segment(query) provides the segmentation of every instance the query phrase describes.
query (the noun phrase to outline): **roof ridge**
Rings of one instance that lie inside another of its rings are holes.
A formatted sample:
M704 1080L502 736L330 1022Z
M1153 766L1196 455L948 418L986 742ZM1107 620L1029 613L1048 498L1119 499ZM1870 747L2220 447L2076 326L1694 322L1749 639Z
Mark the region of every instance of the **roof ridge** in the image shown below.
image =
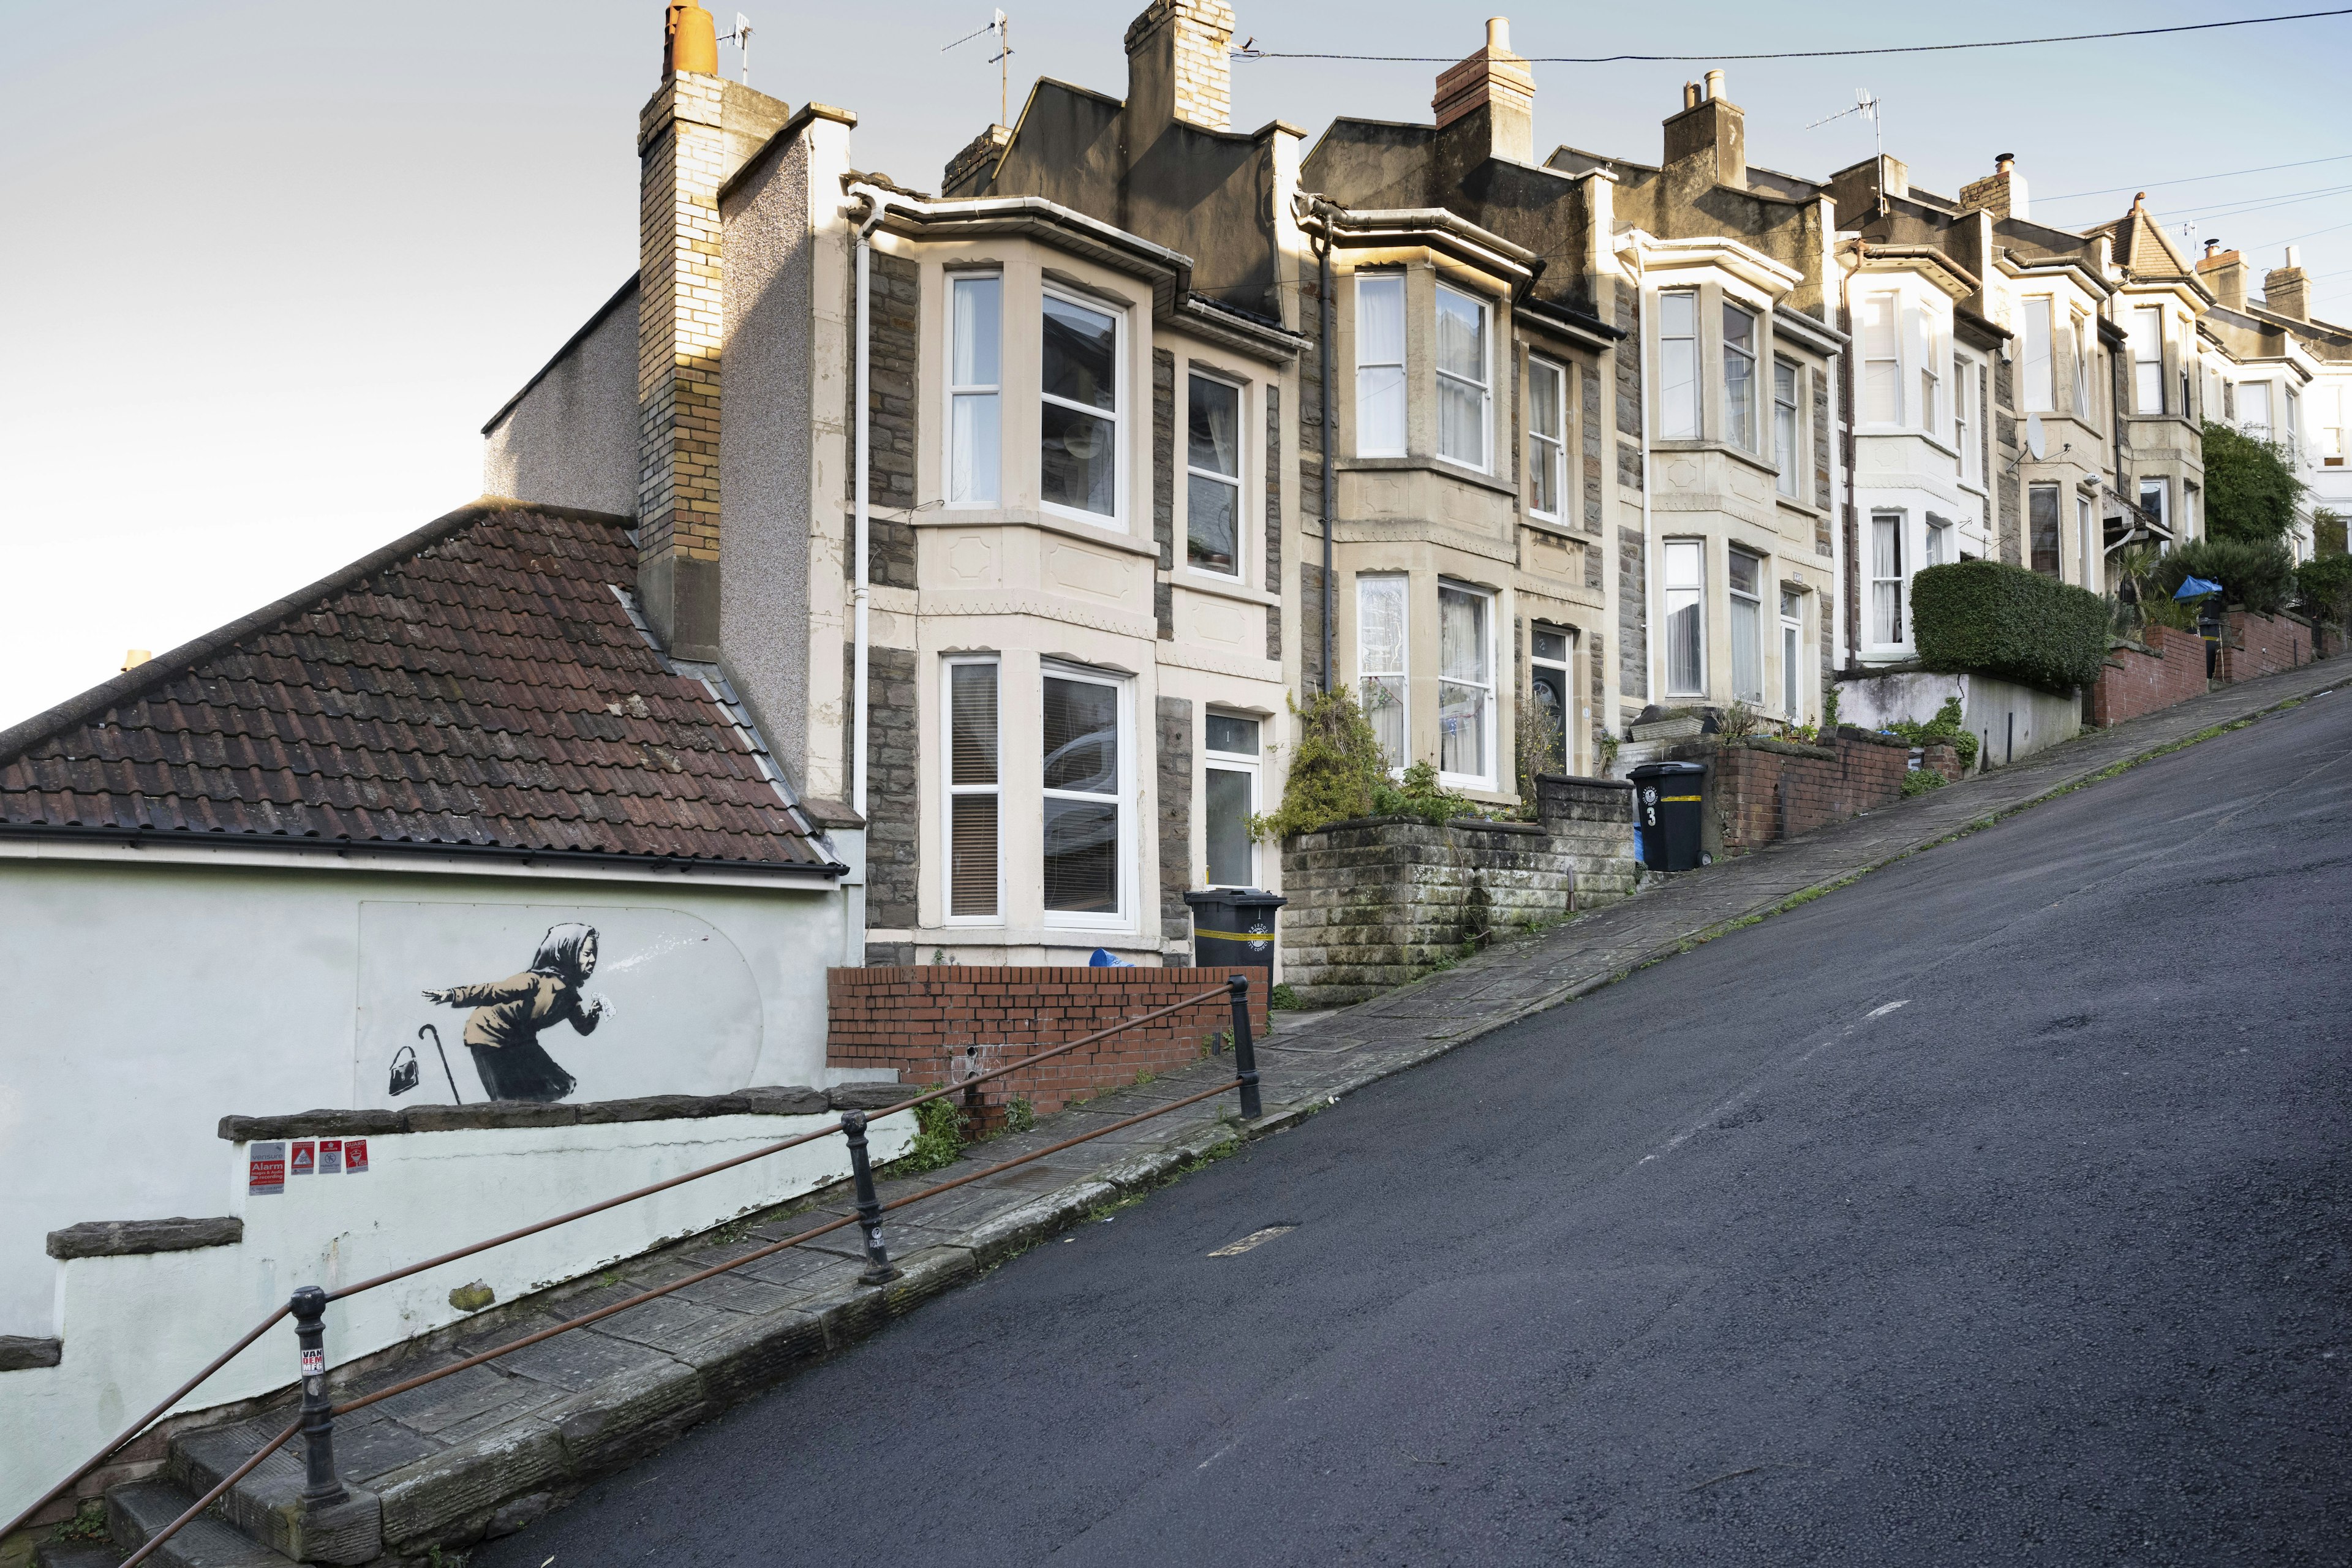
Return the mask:
M15 761L34 746L186 674L198 664L302 613L320 600L356 585L366 578L488 518L517 510L627 526L629 519L583 509L541 505L508 498L484 496L447 513L289 595L150 659L0 732L0 764Z

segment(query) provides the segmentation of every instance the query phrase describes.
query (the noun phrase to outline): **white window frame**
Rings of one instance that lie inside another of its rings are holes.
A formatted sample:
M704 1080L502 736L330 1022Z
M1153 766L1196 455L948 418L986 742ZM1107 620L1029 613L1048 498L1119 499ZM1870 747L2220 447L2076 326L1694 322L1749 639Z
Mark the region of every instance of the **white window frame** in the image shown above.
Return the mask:
M1004 688L1002 660L996 655L951 657L941 660L940 685L940 698L941 869L940 921L948 926L1001 926L1006 922L1005 879L1005 801ZM997 882L993 911L977 914L955 914L954 858L956 846L955 799L964 795L992 795L996 800L996 855ZM961 668L984 668L992 672L996 687L995 782L986 784L958 784L954 778L954 672Z
M1530 478L1528 510L1531 515L1557 521L1568 513L1568 497L1566 453L1568 375L1565 364L1543 356L1531 354L1528 358L1528 387L1526 395ZM1538 380L1549 376L1557 389L1553 407L1559 428L1549 434L1538 428L1536 386ZM1535 479L1538 471L1548 479L1556 505L1548 511L1537 504L1534 498L1545 488Z
M2072 327L2071 367L2073 382L2071 399L2073 414L2078 419L2089 420L2094 411L2090 392L2091 380L2090 352L2086 339L2087 316L2077 309L2069 312Z
M1981 366L1973 358L1956 356L1953 438L1958 460L1958 475L1962 483L1980 487L1983 481L1980 441L1971 434L1978 428L1971 416L1977 408Z
M2156 416L2167 414L2163 369L2164 310L2160 305L2141 305L2133 307L2129 340L2132 355L2134 413L2138 416Z
M2276 439L2273 421L2277 412L2271 382L2267 379L2242 381L2236 384L2235 396L2239 429L2249 437L2267 441ZM2265 418L2257 421L2245 416L2248 393L2260 389Z
M1253 838L1247 844L1248 868L1243 882L1218 882L1213 878L1213 867L1209 863L1206 805L1208 799L1207 776L1211 771L1244 774L1250 782L1246 812L1254 816L1263 811L1263 764L1267 721L1256 714L1212 709L1204 710L1202 777L1203 873L1202 887L1259 887L1261 846ZM1258 731L1259 750L1254 756L1214 749L1207 743L1208 718L1222 718L1250 722Z
M1356 637L1357 695L1368 716L1374 710L1364 700L1369 682L1394 680L1393 700L1399 715L1397 752L1391 763L1391 773L1401 773L1412 760L1411 694L1411 622L1412 604L1410 578L1402 574L1360 574L1356 578ZM1369 593L1386 594L1392 589L1400 604L1398 661L1395 669L1369 669L1365 664L1365 605Z
M2095 526L2091 500L2077 493L2076 517L2078 538L2078 567L2080 574L2076 585L2093 588L2093 562L2096 558L2103 542L2098 538L2099 531Z
M1665 690L1670 697L1705 698L1707 693L1708 664L1708 637L1706 595L1706 542L1700 538L1672 538L1660 541L1659 570L1663 663ZM1672 624L1675 614L1682 607L1696 607L1697 618L1695 679L1686 686L1675 687ZM1686 584L1675 582L1672 565L1679 558L1696 563L1696 580Z
M1185 395L1186 425L1182 443L1186 479L1185 559L1187 570L1219 580L1245 583L1248 576L1248 510L1244 504L1248 469L1249 390L1245 382L1195 365L1188 367ZM1235 473L1230 476L1192 466L1191 458L1191 382L1195 379L1231 389L1235 398ZM1234 569L1230 574L1193 563L1191 553L1191 482L1195 477L1231 488L1234 492Z
M2033 514L2033 502L2038 496L2047 493L2052 501L2053 529L2057 532L2052 542L2052 576L2063 581L2063 503L2062 486L2054 481L2036 481L2026 485L2024 528L2024 550L2029 569L2040 573L2036 560L2041 552L2034 533L2037 525Z
M1785 498L1799 499L1801 495L1801 457L1802 447L1802 368L1793 362L1776 357L1772 363L1773 455L1776 466L1776 491ZM1781 398L1781 388L1784 376L1789 389L1786 401ZM1787 430L1782 429L1782 412L1786 410Z
M1115 326L1113 378L1115 407L1108 411L1076 403L1044 392L1042 370L1045 322L1042 298L1037 321L1039 381L1037 384L1040 405L1050 404L1106 420L1112 426L1114 512L1108 516L1043 500L1042 430L1035 444L1039 458L1039 505L1048 513L1121 532L1129 531L1128 431L1126 416L1130 396L1129 311L1103 297L1046 285L1040 294L1112 319Z
M2284 444L2290 468L2300 466L2300 393L2293 382L2285 382L2284 385Z
M1699 292L1696 289L1670 289L1658 292L1659 440L1700 440L1704 428L1701 361L1698 314ZM1687 332L1677 332L1669 330L1675 307L1685 306L1689 313ZM1687 395L1677 398L1675 361L1682 358L1687 372L1683 384Z
M1128 932L1136 929L1139 904L1136 892L1137 871L1136 730L1134 720L1132 679L1075 665L1045 660L1037 688L1034 735L1042 764L1044 682L1052 679L1109 686L1118 694L1117 710L1118 768L1114 795L1045 788L1040 773L1040 836L1036 848L1040 906L1043 924L1049 928ZM1044 907L1044 800L1071 799L1096 805L1108 803L1117 810L1117 883L1119 909L1114 912L1055 910Z
M1004 466L1003 387L1005 288L1002 271L949 271L945 278L948 298L948 332L944 351L943 381L947 384L943 437L945 447L941 489L946 508L984 510L1002 506ZM997 382L961 384L957 382L957 329L964 303L963 284L993 282L997 297ZM961 403L984 399L994 405L996 429L995 494L958 499L955 494L959 466L957 410Z
M1579 634L1572 628L1539 622L1529 625L1528 660L1530 677L1528 688L1531 709L1534 705L1532 675L1538 670L1556 673L1562 700L1559 720L1561 727L1561 767L1564 773L1573 769L1574 701L1573 664ZM1538 652L1536 638L1547 636L1561 638L1563 652L1556 658Z
M1441 785L1494 790L1498 786L1500 770L1497 742L1499 707L1496 673L1498 596L1493 590L1450 579L1439 579L1439 611L1440 616L1438 691L1440 733L1438 759ZM1483 658L1486 678L1483 683L1449 675L1444 668L1443 616L1444 597L1450 594L1467 596L1483 604ZM1488 770L1482 774L1450 772L1444 767L1444 688L1450 685L1482 690L1480 752Z
M1727 298L1722 306L1723 347L1721 371L1725 436L1726 442L1748 453L1759 454L1759 392L1758 367L1765 349L1761 313L1751 307ZM1738 405L1733 395L1735 362L1744 362L1747 372L1746 416L1744 429L1738 420ZM1748 326L1746 349L1734 348L1730 327L1734 316L1744 319Z
M2023 413L2055 414L2054 361L2057 301L2053 295L2037 295L2025 298L2021 304L2023 346L2020 376L2020 411Z
M1906 404L1901 356L1903 307L1900 294L1887 289L1864 296L1864 315L1858 330L1863 368L1861 423L1879 426L1899 426L1904 424ZM1874 411L1874 383L1884 386L1890 407Z
M1803 721L1803 592L1784 583L1779 585L1780 641L1782 669L1781 693L1785 715L1792 724ZM1789 607L1793 601L1797 607L1793 616Z
M1928 513L1925 519L1922 556L1916 571L1937 565L1954 563L1957 558L1953 552L1958 534L1957 526L1951 521Z
M1354 414L1355 455L1361 458L1407 456L1411 437L1408 328L1408 287L1405 274L1400 271L1374 271L1354 273L1356 396ZM1393 369L1400 405L1395 445L1376 445L1367 439L1364 417L1366 372ZM1395 290L1397 359L1369 360L1365 356L1367 310L1364 299L1368 287Z
M1727 547L1726 576L1727 600L1727 634L1729 646L1732 698L1760 709L1764 705L1766 689L1765 618L1761 611L1769 580L1769 560L1758 552L1735 544ZM1749 626L1747 651L1752 660L1755 682L1750 691L1738 689L1742 634L1738 611L1745 606ZM1752 564L1753 590L1739 589L1733 565L1742 556Z
M1432 321L1432 362L1439 392L1448 384L1476 391L1480 413L1479 451L1475 461L1445 451L1443 398L1438 399L1436 450L1441 460L1489 474L1494 468L1494 406L1495 326L1490 301L1469 290L1442 282L1435 286ZM1438 320L1448 294L1473 306L1478 314L1481 362L1479 382L1444 369L1437 352Z
M1942 366L1946 356L1943 335L1923 310L1920 338L1922 353L1919 379L1921 405L1921 428L1930 438L1940 441L1945 439L1944 391Z
M2324 422L2316 426L2319 467L2342 468L2346 455L2344 437L2344 388L2341 384L2323 383L2315 387L2318 417Z
M1908 593L1908 513L1898 510L1876 509L1869 514L1867 579L1869 590L1865 627L1870 646L1877 649L1905 647L1908 640L1907 602ZM1890 569L1879 548L1882 526L1890 525L1895 555ZM1892 615L1891 636L1881 635L1881 604L1891 601Z

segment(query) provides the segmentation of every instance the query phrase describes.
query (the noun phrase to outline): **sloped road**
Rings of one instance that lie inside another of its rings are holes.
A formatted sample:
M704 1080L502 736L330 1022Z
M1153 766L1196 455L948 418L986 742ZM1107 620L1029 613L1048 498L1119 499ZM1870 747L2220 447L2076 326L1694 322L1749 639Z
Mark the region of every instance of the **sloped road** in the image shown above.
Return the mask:
M477 1553L477 1568L797 1563L2328 1563L2352 1562L2352 691L2332 695L2044 805L1352 1096L1329 1111L999 1270ZM1273 1224L1297 1227L1233 1257L1210 1252Z

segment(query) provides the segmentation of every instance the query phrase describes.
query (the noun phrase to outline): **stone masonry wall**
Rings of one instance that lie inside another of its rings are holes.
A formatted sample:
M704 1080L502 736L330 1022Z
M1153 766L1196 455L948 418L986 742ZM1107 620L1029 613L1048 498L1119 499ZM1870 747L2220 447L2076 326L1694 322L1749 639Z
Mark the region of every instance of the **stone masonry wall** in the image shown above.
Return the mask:
M2220 679L2232 683L2292 668L2314 661L2310 626L2296 617L2258 616L2233 610L2226 615L2219 673Z
M2099 680L2087 694L2089 723L2102 727L2159 710L2204 693L2208 689L2205 645L2197 634L2170 626L2145 627L2141 642L2119 644L2110 649Z
M1085 1097L1197 1060L1232 1023L1226 971L1200 968L1090 968L1076 966L918 965L829 969L827 1065L843 1068L895 1068L902 1083L928 1086L952 1082L1204 992L1218 991L1213 1000L967 1090L963 1108L981 1131L1002 1127L1011 1100L1022 1098L1041 1117ZM1265 1037L1268 988L1253 971L1250 1000L1254 1036Z
M1539 822L1569 857L1572 871L1572 907L1579 910L1597 908L1630 896L1638 886L1639 871L1634 857L1634 791L1627 781L1539 774L1536 780Z
M1724 852L1741 853L1889 805L1899 799L1909 760L1909 746L1899 739L1843 726L1828 748L1761 738L1727 744L1706 742L1674 748L1676 759L1707 762L1709 772L1705 795Z

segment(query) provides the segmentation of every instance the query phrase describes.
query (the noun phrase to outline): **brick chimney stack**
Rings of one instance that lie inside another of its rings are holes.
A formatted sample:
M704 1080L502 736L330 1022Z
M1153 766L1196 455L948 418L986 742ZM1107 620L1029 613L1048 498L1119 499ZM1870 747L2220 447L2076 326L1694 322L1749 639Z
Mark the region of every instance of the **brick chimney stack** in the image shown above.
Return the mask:
M1491 157L1526 164L1535 163L1532 110L1535 84L1528 61L1509 50L1508 18L1496 17L1486 20L1486 47L1443 72L1437 79L1432 104L1437 129L1456 138L1467 137L1475 145L1466 149L1475 160Z
M2303 321L2309 321L2309 293L2307 274L2301 268L2298 247L2290 246L2285 248L2284 267L2266 272L2264 282L2264 305L2272 312Z
M1725 73L1718 68L1706 71L1703 85L1685 84L1685 108L1664 121L1664 161L1669 167L1690 163L1703 187L1719 184L1744 189L1747 184L1743 110L1725 98Z
M2208 239L2205 256L2196 263L2197 277L2212 291L2219 305L2241 312L2247 308L2247 273L2241 253L2233 249L2223 251L2217 249L2218 241Z
M2010 218L2027 219L2030 216L2029 195L2026 179L2016 170L2014 153L2005 153L1997 155L1995 172L1990 176L1962 185L1958 203L1961 211L1986 210L1996 219Z
M638 135L641 176L638 409L639 596L655 634L674 656L698 660L718 658L720 521L719 482L719 352L723 331L721 232L718 199L719 187L789 117L785 103L718 77L714 23L698 4L685 0L666 6L663 83L641 110Z
M1230 47L1235 19L1228 0L1155 0L1128 26L1125 40L1130 72L1127 107L1135 123L1156 127L1176 121L1218 132L1231 132Z

